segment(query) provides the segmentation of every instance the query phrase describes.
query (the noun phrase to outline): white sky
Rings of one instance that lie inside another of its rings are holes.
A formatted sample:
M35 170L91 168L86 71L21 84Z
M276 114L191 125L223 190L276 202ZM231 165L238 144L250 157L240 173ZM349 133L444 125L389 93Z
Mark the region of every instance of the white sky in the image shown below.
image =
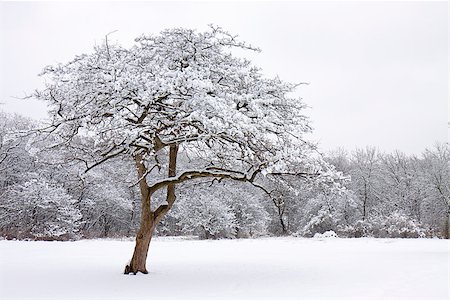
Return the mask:
M204 30L210 22L239 35L244 40L263 49L251 59L270 76L279 75L282 79L293 82L307 82L311 84L299 88L298 93L312 109L307 110L315 128L314 137L320 144L322 151L342 147L350 150L368 145L376 146L385 151L398 149L410 154L417 154L437 141L446 142L448 138L448 2L243 2L164 2L0 2L0 94L1 110L38 118L46 117L45 106L41 103L14 99L20 97L43 85L37 75L44 66L70 60L76 55L90 51L93 45L101 43L107 33L117 30L110 38L126 45L132 44L134 38L143 33L157 33L163 29L173 27L186 27Z

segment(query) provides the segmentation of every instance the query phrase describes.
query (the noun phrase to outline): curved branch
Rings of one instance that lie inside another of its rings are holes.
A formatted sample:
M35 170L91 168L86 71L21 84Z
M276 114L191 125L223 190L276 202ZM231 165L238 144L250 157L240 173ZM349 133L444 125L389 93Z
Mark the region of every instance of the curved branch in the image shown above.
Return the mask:
M207 177L223 179L229 179L244 182L248 182L252 183L255 179L257 175L261 172L266 163L262 163L255 169L251 172L244 173L239 171L233 170L212 166L206 168L202 170L189 170L182 173L177 176L167 178L154 183L153 185L149 186L150 193L153 193L160 189L170 185L181 183L190 180L198 178L205 178Z

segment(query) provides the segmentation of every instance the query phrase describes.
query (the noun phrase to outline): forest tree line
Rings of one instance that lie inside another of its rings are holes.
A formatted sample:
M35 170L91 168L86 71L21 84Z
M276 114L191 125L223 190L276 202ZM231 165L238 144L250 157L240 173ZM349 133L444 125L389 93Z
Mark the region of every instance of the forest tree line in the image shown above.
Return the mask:
M223 180L200 180L183 184L177 190L177 203L157 228L157 235L193 235L203 238L232 238L289 235L309 237L333 230L339 237L437 237L448 238L450 189L450 150L448 144L437 144L417 156L407 155L399 151L384 153L371 147L350 152L339 150L324 154L324 159L347 177L341 184L323 184L297 176L284 176L274 181L268 176L262 180L267 188L271 190L270 195L250 184ZM38 135L27 133L41 125L29 119L16 115L0 113L0 235L7 239L66 240L85 238L126 237L134 236L139 223L140 213L140 197L133 162L124 160L111 160L85 173L85 168L72 153L53 146L51 139L43 139ZM187 155L180 155L180 164L191 162ZM165 197L157 194L154 206L162 203Z

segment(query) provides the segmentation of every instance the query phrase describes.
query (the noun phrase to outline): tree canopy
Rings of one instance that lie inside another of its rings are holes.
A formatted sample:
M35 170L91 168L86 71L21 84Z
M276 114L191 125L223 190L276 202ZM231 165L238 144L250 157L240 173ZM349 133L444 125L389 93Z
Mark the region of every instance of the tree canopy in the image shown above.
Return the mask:
M289 96L297 85L284 82L278 78L268 79L247 60L233 56L233 49L258 50L219 28L212 27L209 31L201 33L186 29L174 29L163 31L159 36L144 35L136 39L137 44L128 49L107 43L95 48L93 53L78 56L69 63L46 67L42 75L46 77L46 88L36 93L37 98L47 101L51 107L52 123L50 129L59 133L69 145L76 135L84 134L96 139L92 150L82 156L87 168L118 155L139 155L148 160L167 146L183 144L183 149L190 154L208 158L208 166L227 167L239 160L242 172L254 167L286 167L286 158L299 161L310 156L311 145L303 140L304 134L310 131L310 124L303 112L304 104L301 99Z

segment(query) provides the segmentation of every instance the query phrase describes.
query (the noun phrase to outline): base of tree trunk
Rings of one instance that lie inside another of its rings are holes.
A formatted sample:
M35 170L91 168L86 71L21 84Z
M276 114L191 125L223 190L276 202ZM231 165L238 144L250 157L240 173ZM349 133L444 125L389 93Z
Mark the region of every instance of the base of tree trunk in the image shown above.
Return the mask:
M136 275L139 271L144 274L148 274L146 263L150 241L151 241L154 229L154 220L149 218L142 221L141 227L137 234L135 247L132 258L126 266L124 270L124 274L132 274Z
M134 269L130 266L132 265L126 265L124 272L125 276L126 275L130 274L135 275L139 272L143 273L144 274L148 274L148 271L146 269L140 270L141 269L132 270Z
M138 237L136 243L136 245L134 253L132 258L129 264L127 264L124 270L124 274L132 274L136 275L139 271L140 272L144 274L148 274L148 272L146 268L146 262L149 244L150 243L151 235L150 236L143 239Z

